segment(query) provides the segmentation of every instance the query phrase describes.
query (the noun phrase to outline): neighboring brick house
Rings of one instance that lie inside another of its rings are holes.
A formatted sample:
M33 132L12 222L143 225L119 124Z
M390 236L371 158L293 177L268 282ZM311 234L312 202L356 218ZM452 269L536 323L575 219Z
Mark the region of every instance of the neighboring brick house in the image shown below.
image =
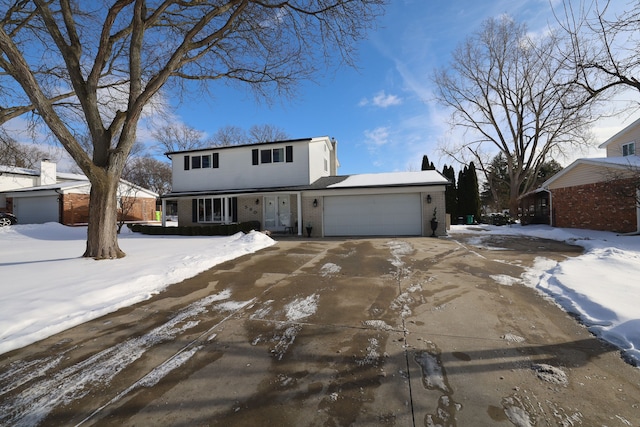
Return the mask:
M568 228L579 228L627 233L640 232L640 157L638 151L640 143L640 118L613 136L598 147L606 149L607 158L580 158L545 182L540 189L550 194L551 225L559 227Z
M91 185L86 176L80 174L62 173L58 172L55 162L42 161L39 170L0 166L0 210L14 213L18 218L19 224L58 222L66 225L87 224L89 216L89 196ZM124 206L125 221L150 221L155 220L156 202L159 196L152 191L141 188L121 179L118 196L120 206Z

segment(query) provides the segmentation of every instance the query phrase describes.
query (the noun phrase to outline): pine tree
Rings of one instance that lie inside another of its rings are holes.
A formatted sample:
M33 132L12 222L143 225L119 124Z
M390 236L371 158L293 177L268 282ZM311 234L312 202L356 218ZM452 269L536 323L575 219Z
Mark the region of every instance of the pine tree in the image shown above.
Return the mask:
M452 220L452 224L456 222L458 213L458 203L456 182L455 173L453 166L449 166L445 165L443 169L443 175L452 183L446 187L445 192L446 209L446 213L450 214Z
M473 215L474 220L480 220L481 211L480 208L480 199L477 176L476 173L475 166L472 161L469 166L465 166L463 170L459 172L458 183L458 215L465 217L465 222L468 215Z
M473 215L475 220L478 221L481 219L481 207L479 189L477 175L475 166L473 162L470 162L468 171L469 201L469 215Z
M434 166L433 162L429 162L428 156L427 155L423 155L422 163L421 168L422 171L429 170L435 170L435 166Z

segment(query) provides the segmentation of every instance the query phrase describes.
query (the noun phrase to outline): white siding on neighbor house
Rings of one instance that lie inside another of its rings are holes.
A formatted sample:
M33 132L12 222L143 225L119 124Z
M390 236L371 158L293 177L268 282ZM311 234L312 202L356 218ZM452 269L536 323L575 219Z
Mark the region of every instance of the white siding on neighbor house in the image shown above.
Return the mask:
M422 202L420 193L407 193L405 194L392 194L333 196L325 196L323 201L324 207L323 217L324 231L324 236L374 236L378 235L395 236L413 235L418 236L422 234Z
M622 145L634 142L636 143L636 155L640 150L640 120L638 120L622 130L603 143L600 147L601 149L603 145L606 145L606 157L616 157L623 156L623 152Z
M550 190L562 188L584 185L607 181L621 178L628 172L623 168L609 168L601 166L581 163L577 165L556 179L547 186Z
M14 200L13 212L17 217L20 224L40 224L48 222L59 222L59 216L58 195L51 196L29 197L15 197Z

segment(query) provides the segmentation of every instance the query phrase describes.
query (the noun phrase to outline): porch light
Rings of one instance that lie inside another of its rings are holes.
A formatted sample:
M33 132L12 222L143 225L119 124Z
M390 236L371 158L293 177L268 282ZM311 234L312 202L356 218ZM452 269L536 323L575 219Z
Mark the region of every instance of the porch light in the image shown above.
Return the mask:
M255 201L255 204L258 205L259 203L259 199L258 197Z
M314 198L313 205L314 208L318 206L318 201L319 200L315 199Z
M426 202L429 204L431 204L432 200L432 198L430 194L428 194L426 198Z

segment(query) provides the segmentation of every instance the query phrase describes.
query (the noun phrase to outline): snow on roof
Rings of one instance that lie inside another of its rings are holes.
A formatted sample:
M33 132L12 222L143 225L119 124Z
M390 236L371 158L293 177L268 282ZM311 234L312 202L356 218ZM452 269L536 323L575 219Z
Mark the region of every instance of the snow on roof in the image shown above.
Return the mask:
M82 181L69 181L46 185L21 188L8 190L4 191L4 193L24 193L40 191L55 190L65 190L90 185L90 181L86 179Z
M351 175L339 183L328 185L327 188L340 188L363 187L391 186L414 185L445 185L450 182L441 174L438 171L432 170L427 171L405 172L375 173Z
M22 168L11 166L0 165L0 173L9 173L17 175L30 175L37 176L38 172L34 170L30 169Z
M40 174L39 170L16 167L12 166L0 165L0 173L8 173L16 175L39 176ZM82 181L87 180L87 177L82 174L56 171L56 177L61 180L68 181Z

